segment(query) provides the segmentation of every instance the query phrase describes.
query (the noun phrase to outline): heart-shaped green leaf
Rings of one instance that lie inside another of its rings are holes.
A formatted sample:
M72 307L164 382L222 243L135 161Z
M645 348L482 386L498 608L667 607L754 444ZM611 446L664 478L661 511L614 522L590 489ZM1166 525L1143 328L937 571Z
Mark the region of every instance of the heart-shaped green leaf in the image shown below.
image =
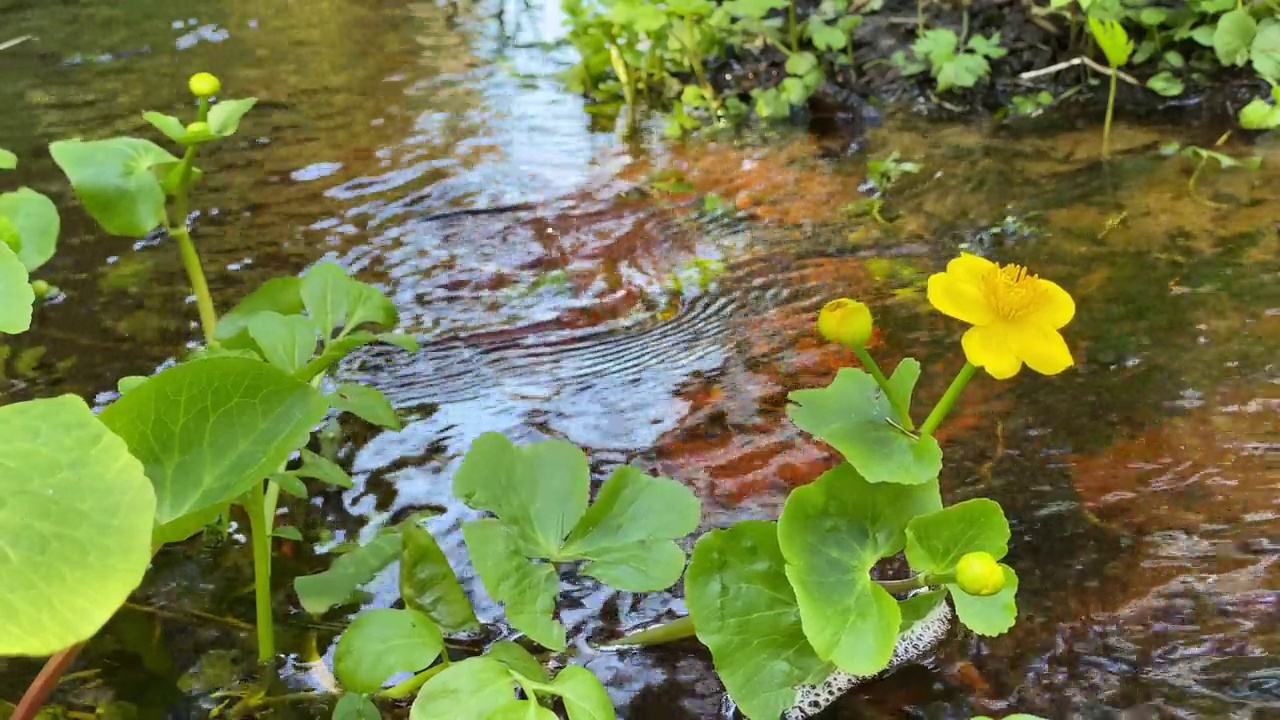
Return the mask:
M1249 60L1250 50L1258 30L1258 25L1247 8L1238 7L1219 17L1213 36L1213 47L1220 63L1225 66L1242 66Z
M371 581L380 572L400 556L402 545L402 539L399 533L386 533L363 545L340 556L324 572L295 578L294 587L303 608L309 613L318 616L333 607L347 602L361 585Z
M412 609L374 609L361 612L342 634L334 653L334 672L341 685L348 691L370 693L380 690L391 676L403 672L416 672L431 666L444 650L444 642L440 629L426 616Z
M913 519L907 526L906 556L912 568L919 572L946 573L954 571L960 558L969 552L987 552L998 560L1006 555L1011 532L1000 505L988 499L978 498L962 502L939 511ZM1017 576L1007 565L1001 564L1006 580L1005 587L996 595L985 597L974 596L964 592L954 583L948 585L958 617L966 626L982 635L998 635L1008 630L1016 620L1016 600Z
M699 640L711 651L715 667L731 698L748 718L777 718L797 700L796 686L821 682L833 668L819 658L804 635L795 596L785 572L785 562L777 542L776 525L772 522L749 520L703 534L694 547L685 581L687 605Z
M453 664L432 678L423 686L411 708L410 720L440 720L444 718L485 718L496 709L508 704L514 697L514 688L512 675L506 666L496 660L486 657L475 657Z
M790 393L787 414L797 426L834 447L868 481L873 483L922 484L935 480L940 472L942 453L938 443L931 437L913 438L895 426L895 414L889 402L873 378L862 370L842 368L830 385L824 388L801 390ZM901 362L888 381L907 406L921 369L919 362L909 358Z
M55 162L67 176L77 196L90 214L107 233L140 239L165 223L165 193L153 169L156 165L179 160L153 142L136 138L121 137L96 141L71 140L54 142L50 146L50 152Z
M0 242L0 333L15 334L24 332L30 328L35 298L35 294L30 285L28 273L16 253L5 242Z
M109 431L79 396L68 395L0 406L0 577L7 578L0 596L0 655L47 656L93 636L137 587L150 563L155 497L141 463L130 455L125 443Z
M897 601L869 577L875 562L900 552L905 544L905 529L912 518L942 508L937 482L920 485L870 484L848 464L841 464L789 495L778 523L778 542L787 563L786 572L796 595L805 634L818 655L853 675L872 675L886 667L893 653L901 618Z
M24 187L12 192L0 194L0 217L7 218L21 239L18 257L29 272L33 272L48 261L55 253L60 226L60 220L55 204L44 195Z
M323 419L328 407L316 389L263 362L241 358L227 357L191 361L166 369L118 399L101 413L101 420L125 441L134 455L142 461L156 491L156 524L163 525L214 506L232 501L284 463L292 452L308 440L311 430Z
M431 618L446 632L455 632L477 628L479 624L469 601L445 555L429 532L417 525L410 525L402 531L403 543L399 579L400 595L407 607L421 612Z

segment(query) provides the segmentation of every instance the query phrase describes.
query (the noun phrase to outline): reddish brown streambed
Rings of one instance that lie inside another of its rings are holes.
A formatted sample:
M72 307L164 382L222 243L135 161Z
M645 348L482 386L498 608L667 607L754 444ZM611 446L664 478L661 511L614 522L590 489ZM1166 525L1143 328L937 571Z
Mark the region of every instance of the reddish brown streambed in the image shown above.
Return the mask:
M843 155L848 140L791 135L714 140L677 148L593 131L580 103L549 77L564 53L532 46L557 30L555 13L511 4L501 24L484 10L395 1L314 3L306 13L252 0L130 7L89 4L80 31L40 4L0 12L14 33L39 37L0 56L0 94L15 111L0 116L0 144L29 159L19 179L61 197L66 238L48 276L68 297L39 311L37 331L8 343L6 397L110 391L115 376L149 371L191 337L180 268L169 247L125 244L92 231L70 201L40 148L68 133L144 132L136 111L177 103L188 70L216 67L229 88L263 97L242 141L219 151L202 202L197 235L223 306L269 274L296 271L328 252L386 287L425 346L421 354L373 353L346 369L384 388L410 420L400 434L353 427L342 449L357 487L288 508L307 538L362 539L404 513L430 506L443 510L431 527L461 564L459 524L468 514L448 496L449 477L473 436L496 429L523 440L558 434L588 447L597 470L632 460L690 483L705 500L705 527L776 514L787 489L815 478L833 459L785 421L786 392L827 382L847 357L812 336L812 313L827 298L853 294L873 304L880 324L875 351L890 366L907 353L925 362L920 405L939 396L958 363L959 326L926 308L922 281L961 249L1027 264L1074 292L1081 312L1067 333L1079 366L1059 377L974 382L946 434L946 490L953 499L985 494L1004 503L1015 531L1012 559L1022 578L1019 626L998 640L955 634L926 666L903 671L841 702L828 717L957 717L1022 710L1056 718L1280 718L1280 639L1274 559L1280 554L1280 246L1275 225L1280 155L1240 143L1229 151L1265 155L1261 173L1206 174L1200 188L1217 206L1190 199L1187 161L1158 156L1158 141L1216 136L1220 128L1120 127L1113 162L1098 162L1096 128L1016 135L984 125L930 125L892 114L864 143L874 158L895 150L925 167L889 196L890 225L849 218L840 207L858 198L867 155ZM146 585L93 646L58 698L74 710L135 707L143 717L202 717L253 686L249 553L237 541L165 550ZM622 716L634 720L719 717L721 692L705 654L692 645L663 651L580 655L606 682ZM278 571L283 643L291 655L279 692L323 687L323 674L302 661L328 652L344 615L314 624L295 608L288 577L325 566L329 557L286 541ZM632 596L567 577L564 620L576 640L606 638L681 608L678 593ZM0 698L14 700L35 665L0 663ZM280 716L326 716L323 704L298 701L271 705ZM378 580L366 606L392 602L394 578Z

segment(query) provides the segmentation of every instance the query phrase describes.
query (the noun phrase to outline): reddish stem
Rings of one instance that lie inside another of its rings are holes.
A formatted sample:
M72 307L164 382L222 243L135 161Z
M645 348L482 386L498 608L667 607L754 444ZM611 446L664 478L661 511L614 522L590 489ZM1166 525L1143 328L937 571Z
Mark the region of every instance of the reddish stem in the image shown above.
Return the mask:
M30 684L11 717L11 720L33 720L63 676L84 647L86 643L78 643L50 657L35 679Z

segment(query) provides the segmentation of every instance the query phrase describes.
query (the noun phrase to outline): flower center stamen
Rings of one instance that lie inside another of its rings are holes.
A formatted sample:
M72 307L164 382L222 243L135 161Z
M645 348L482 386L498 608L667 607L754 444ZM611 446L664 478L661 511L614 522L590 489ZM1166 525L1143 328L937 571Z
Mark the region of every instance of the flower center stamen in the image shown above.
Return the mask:
M1013 264L998 266L987 272L983 279L983 292L989 303L1004 320L1012 320L1036 305L1036 301L1040 293L1037 284L1038 276L1029 272L1024 266Z

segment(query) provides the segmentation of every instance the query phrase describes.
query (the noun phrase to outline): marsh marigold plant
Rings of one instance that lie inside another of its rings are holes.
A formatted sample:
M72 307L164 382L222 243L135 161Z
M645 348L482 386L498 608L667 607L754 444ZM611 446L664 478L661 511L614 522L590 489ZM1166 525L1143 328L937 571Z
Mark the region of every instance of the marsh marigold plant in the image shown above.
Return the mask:
M930 303L942 313L972 325L962 338L962 346L968 362L987 371L993 378L1006 379L1018 374L1024 364L1043 375L1057 375L1073 364L1071 353L1059 330L1070 322L1075 312L1074 299L1056 283L1041 278L1019 265L999 265L981 257L965 253L950 262L945 271L929 277L927 294Z

